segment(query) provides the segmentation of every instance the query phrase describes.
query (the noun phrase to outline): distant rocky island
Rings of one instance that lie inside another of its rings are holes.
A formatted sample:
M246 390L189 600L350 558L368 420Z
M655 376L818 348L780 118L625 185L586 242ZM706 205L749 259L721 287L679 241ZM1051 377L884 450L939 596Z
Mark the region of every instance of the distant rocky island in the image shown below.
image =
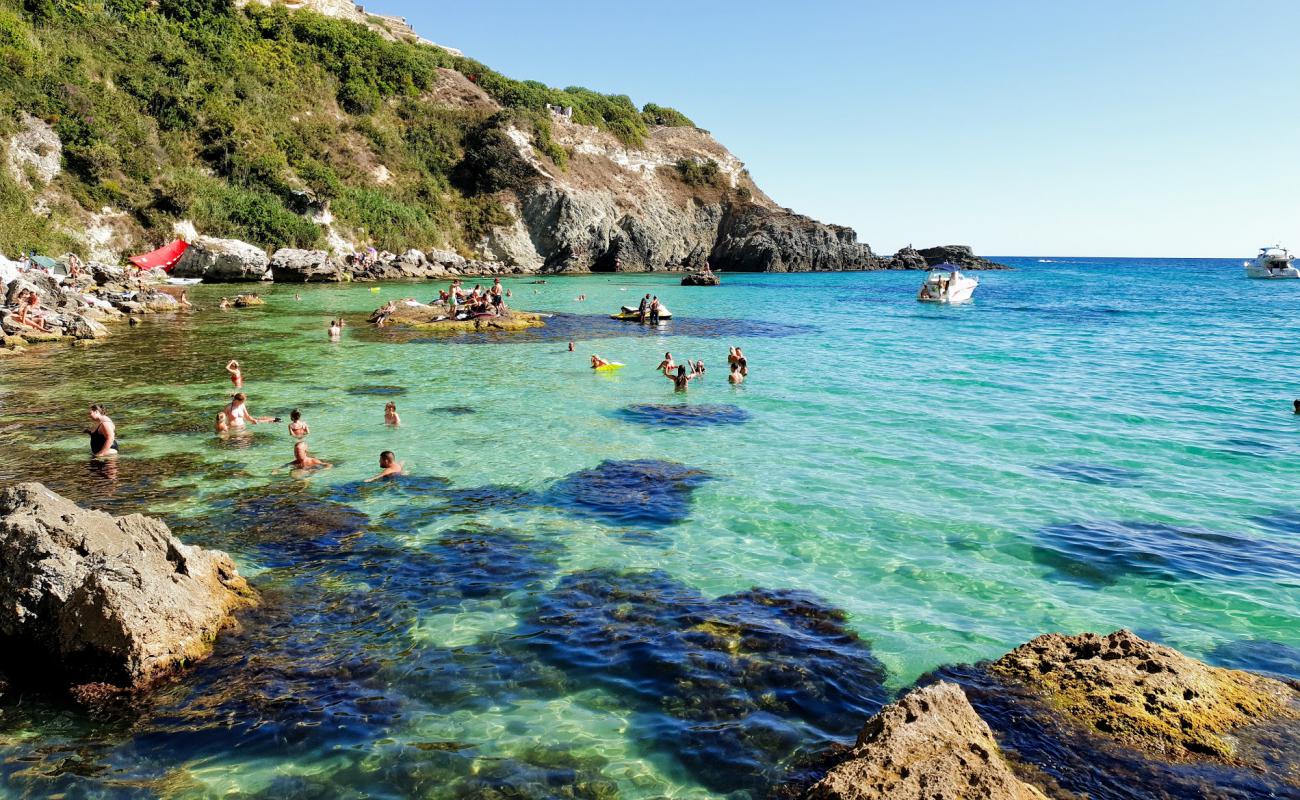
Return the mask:
M851 228L823 223L780 206L760 190L739 158L675 109L575 87L559 89L508 78L450 48L420 37L402 18L378 15L341 0L305 0L289 3L162 4L123 18L98 7L14 16L14 57L0 68L0 106L11 111L0 122L0 254L77 252L84 259L112 264L180 237L197 245L179 274L211 280L315 281L434 277L445 273L472 274L721 270L767 272L921 269L948 260L967 270L998 267L963 247L907 248L890 257L877 254ZM73 65L41 56L74 45L89 55ZM373 248L377 254L360 267L348 256Z

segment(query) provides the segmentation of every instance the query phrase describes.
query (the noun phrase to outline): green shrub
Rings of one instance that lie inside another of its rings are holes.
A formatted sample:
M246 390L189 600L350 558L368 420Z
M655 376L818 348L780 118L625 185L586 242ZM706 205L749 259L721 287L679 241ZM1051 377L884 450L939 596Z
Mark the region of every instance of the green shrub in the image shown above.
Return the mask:
M346 191L331 207L339 223L351 228L375 246L397 252L414 247L429 248L437 244L441 238L441 231L426 209L418 205L406 203L378 190L353 188Z
M719 166L713 159L700 160L683 158L676 162L675 167L682 181L689 185L694 187L715 186L720 185L721 176Z
M648 102L643 108L641 114L647 124L652 125L675 127L695 127L694 123L682 113L673 108L661 106Z

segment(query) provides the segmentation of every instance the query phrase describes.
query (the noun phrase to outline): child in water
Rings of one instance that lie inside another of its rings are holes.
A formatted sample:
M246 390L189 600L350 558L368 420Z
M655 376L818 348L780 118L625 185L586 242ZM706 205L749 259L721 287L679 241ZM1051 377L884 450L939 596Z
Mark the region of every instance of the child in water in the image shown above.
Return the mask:
M217 412L215 427L215 431L218 435L229 432L230 428L225 410Z
M310 432L309 426L301 420L302 414L297 408L291 411L288 429L292 436L300 438L307 436Z
M401 425L400 417L397 412L395 402L389 400L385 407L385 423L390 426L397 427Z

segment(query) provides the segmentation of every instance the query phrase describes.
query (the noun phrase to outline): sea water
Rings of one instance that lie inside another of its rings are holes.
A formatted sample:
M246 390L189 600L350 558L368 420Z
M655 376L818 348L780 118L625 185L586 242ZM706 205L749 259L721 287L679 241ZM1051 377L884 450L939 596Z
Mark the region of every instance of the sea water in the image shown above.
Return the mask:
M1300 282L1247 281L1238 261L1157 259L1005 259L1015 271L981 273L974 304L950 308L917 303L918 273L724 275L721 288L681 288L675 275L616 275L506 280L512 307L555 314L543 330L455 336L368 327L366 314L388 300L435 295L433 284L259 286L265 306L219 311L216 301L235 287L196 287L193 314L151 318L84 349L36 349L0 361L0 482L40 480L84 505L161 515L186 541L227 550L263 595L263 607L220 640L213 657L136 708L92 715L27 695L0 703L0 796L348 796L707 797L766 793L828 742L851 740L863 718L936 666L996 657L1041 632L1128 629L1214 662L1294 674L1300 660L1300 433L1297 332ZM246 436L216 438L212 422L232 390L223 364L239 358L254 415L304 414L311 453L334 466L307 476L287 471L293 445L283 423L254 426ZM106 403L124 443L115 464L90 461L84 429L88 402ZM656 329L606 318L652 292L676 315ZM707 365L684 395L653 368L669 353ZM411 477L392 485L368 484L381 450L393 450ZM742 346L751 374L739 387L726 382L728 346ZM619 371L590 371L592 353L627 365ZM347 319L342 342L327 341L329 319ZM384 426L384 403L396 402L402 427Z

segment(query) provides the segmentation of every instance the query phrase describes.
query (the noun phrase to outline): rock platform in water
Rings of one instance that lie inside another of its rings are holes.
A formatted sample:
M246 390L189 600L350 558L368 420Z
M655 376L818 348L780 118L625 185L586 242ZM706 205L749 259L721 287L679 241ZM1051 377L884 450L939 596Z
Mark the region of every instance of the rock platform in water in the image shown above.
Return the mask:
M450 308L443 304L410 304L399 302L393 310L386 312L382 309L373 312L369 320L376 325L382 318L385 326L432 331L466 332L517 331L545 326L544 316L535 313L511 310L500 315L472 317L460 320L451 318Z
M185 545L173 536L162 521L137 514L116 517L104 512L84 509L38 483L22 483L0 490L0 668L11 678L55 687L105 684L108 691L143 688L182 667L207 656L219 631L232 623L234 611L255 604L255 596L226 553Z

